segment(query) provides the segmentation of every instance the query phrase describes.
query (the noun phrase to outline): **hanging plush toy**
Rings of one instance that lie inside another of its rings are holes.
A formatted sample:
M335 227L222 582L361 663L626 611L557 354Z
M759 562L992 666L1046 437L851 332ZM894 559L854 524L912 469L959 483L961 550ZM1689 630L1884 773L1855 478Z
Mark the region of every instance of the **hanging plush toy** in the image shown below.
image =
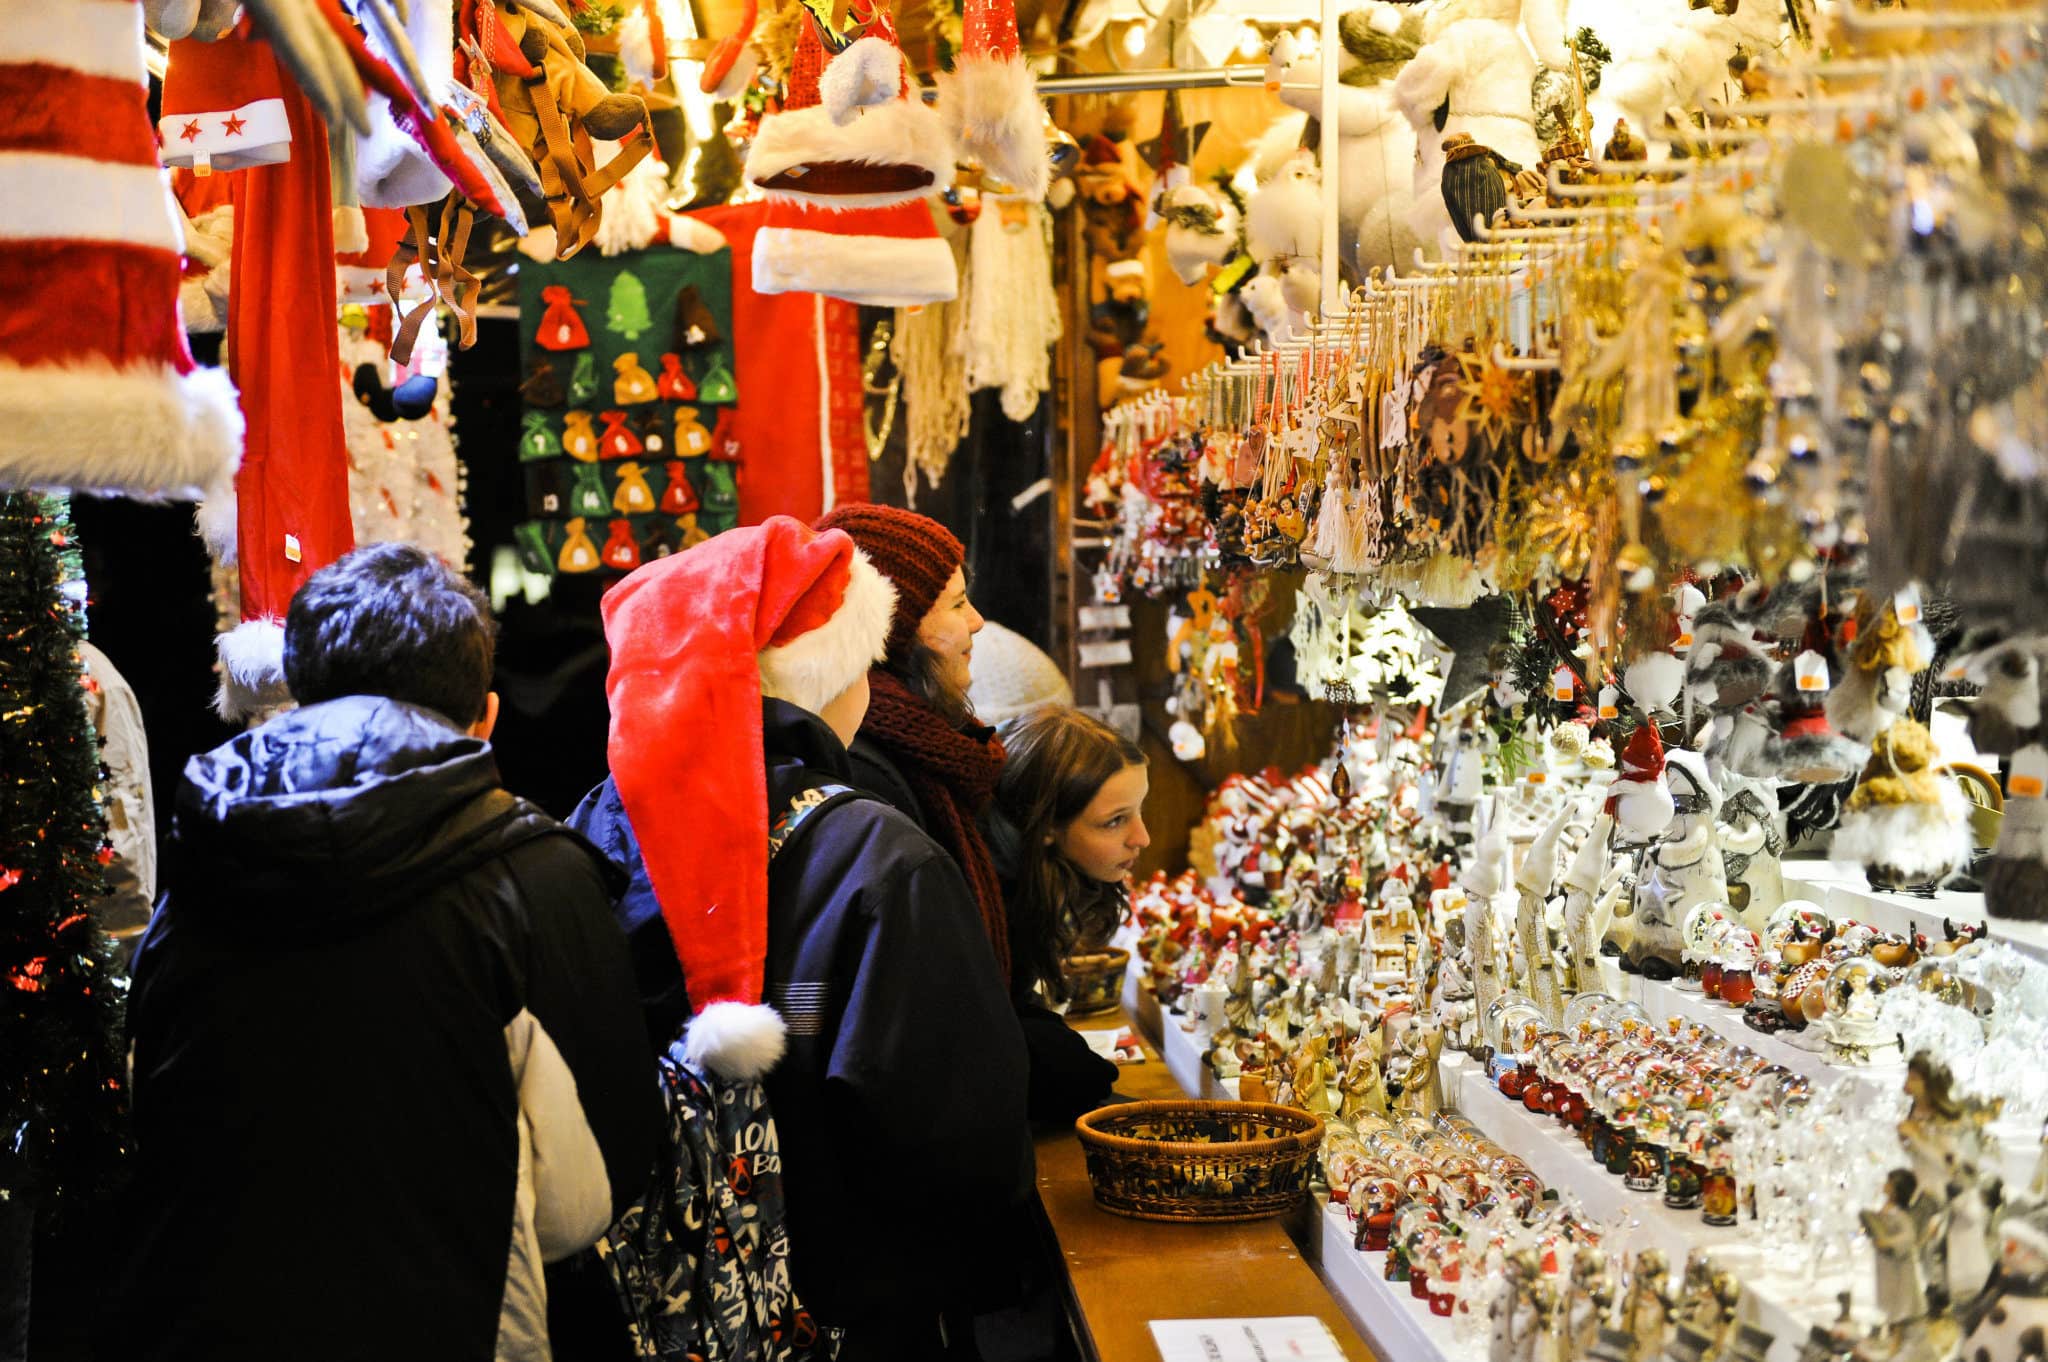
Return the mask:
M1736 82L1728 64L1741 52L1765 60L1774 55L1790 40L1784 5L1742 3L1728 12L1689 0L1569 0L1566 32L1591 31L1610 56L1593 80L1587 80L1587 109L1597 136L1603 141L1619 119L1651 139L1660 139L1670 110L1690 111L1706 98L1736 98Z
M658 508L663 515L678 516L695 512L700 504L698 497L687 477L684 463L680 460L669 460L665 466L667 484Z
M557 457L563 452L559 441L552 432L548 416L543 411L529 410L522 413L522 431L520 439L520 457L523 462Z
M1857 613L1857 631L1842 679L1829 693L1825 712L1835 728L1854 739L1868 741L1909 708L1912 678L1934 660L1934 639L1921 619L1918 591L1900 593L1898 597L1867 599Z
M605 426L599 437L599 458L607 460L627 459L640 455L644 450L644 445L628 423L629 414L621 410L608 410L600 414Z
M697 396L697 386L683 367L681 356L672 352L663 354L660 359L662 371L656 378L657 395L661 400L683 402L695 400Z
M630 352L621 354L612 361L616 376L614 383L614 400L621 406L637 405L655 401L659 395L655 379L645 371L638 356Z
M1416 159L1417 135L1396 104L1392 82L1423 44L1423 6L1373 2L1339 17L1338 163L1336 181L1343 257L1357 278L1375 266L1411 268L1413 249L1421 242L1411 221L1416 189L1411 169ZM1284 30L1268 54L1267 85L1285 104L1319 117L1321 64L1327 45L1315 55L1300 56L1292 35Z
M564 415L565 428L561 440L563 452L573 459L585 462L595 462L598 457L598 437L592 426L593 414L585 410L571 410Z
M816 18L804 10L783 109L763 119L747 155L746 178L772 200L754 244L753 281L757 293L808 291L874 306L905 306L948 300L958 295L957 269L951 250L940 237L925 200L950 186L954 173L954 147L937 114L911 94L888 11L877 8L866 15L866 32L828 63Z
M642 514L654 511L658 505L640 463L630 461L618 465L615 471L618 481L612 503L613 509L622 514Z
M529 407L554 408L563 406L566 399L564 387L551 361L544 358L536 358L520 387L521 400Z
M1621 755L1617 774L1610 786L1605 812L1615 820L1617 836L1638 844L1659 840L1675 816L1675 804L1665 773L1665 755L1661 735L1655 723L1647 721L1639 725L1631 735Z
M589 517L601 517L609 511L610 503L604 489L601 469L595 465L580 465L573 469L573 481L569 499L569 510L574 515Z
M605 567L621 571L630 571L640 566L642 558L639 546L632 534L630 521L623 519L614 519L609 522L609 536L602 550L601 556Z
M590 343L589 335L582 317L575 309L581 301L573 298L569 289L560 285L550 285L542 289L542 299L546 306L536 334L536 343L544 349L559 351L587 349Z
M961 45L953 73L938 77L940 108L963 150L1021 195L1038 200L1049 186L1050 170L1044 112L1033 75L1021 54L1013 0L965 0Z
M678 409L675 415L675 445L677 454L686 457L694 457L708 453L711 447L710 434L701 421L698 409L689 405Z
M577 517L566 521L564 542L557 558L557 568L564 573L584 573L596 570L600 564L599 552L586 531L586 518Z
M1570 58L1563 39L1564 0L1440 0L1423 16L1422 45L1395 78L1392 95L1415 135L1418 152L1414 173L1414 208L1410 223L1421 241L1438 241L1450 221L1441 197L1445 137L1462 132L1516 166L1534 166L1544 149L1536 136L1532 89L1538 64L1567 70Z
M1968 864L1973 848L1967 801L1958 785L1938 770L1939 755L1930 732L1915 721L1901 717L1876 736L1860 782L1844 804L1842 818L1832 842L1831 856L1863 865L1873 888L1892 890L1937 887Z

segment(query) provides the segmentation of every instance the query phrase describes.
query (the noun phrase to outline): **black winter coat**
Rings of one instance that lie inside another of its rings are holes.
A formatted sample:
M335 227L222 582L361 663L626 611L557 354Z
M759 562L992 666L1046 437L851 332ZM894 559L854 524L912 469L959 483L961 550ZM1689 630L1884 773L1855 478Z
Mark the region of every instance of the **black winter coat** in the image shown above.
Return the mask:
M1032 1122L1065 1124L1108 1099L1117 1077L1116 1065L1096 1054L1059 1014L1046 1007L1030 987L1019 987L1013 979L1010 992L1029 1055L1028 1113ZM849 753L854 784L885 801L925 829L925 814L889 752L863 735L857 735ZM981 826L988 839L1006 902L1014 897L1015 848L1005 846L986 817ZM978 923L971 892L961 900L961 910ZM1012 960L1025 958L1015 945L1013 932Z
M990 1249L979 1238L995 1216L1020 1204L1032 1188L1033 1158L1024 1111L1026 1052L992 954L973 914L961 911L969 890L950 857L906 819L878 800L859 798L828 805L806 820L771 866L765 996L789 1024L789 1052L764 1082L782 1149L793 1282L806 1305L822 1323L868 1332L937 1318ZM617 789L609 779L586 799L570 820L631 875L617 910L631 940L651 1032L670 1040L690 1012L676 958ZM771 817L808 787L850 781L846 749L820 718L784 701L763 701L763 736Z
M501 788L490 747L425 709L364 695L293 711L189 763L176 799L163 899L136 956L130 1010L138 1159L130 1209L136 1247L118 1303L118 1357L151 1359L471 1362L547 1355L543 1264L589 1245L646 1185L660 1113L652 1061L632 1003L629 959L609 909L611 870L584 840Z

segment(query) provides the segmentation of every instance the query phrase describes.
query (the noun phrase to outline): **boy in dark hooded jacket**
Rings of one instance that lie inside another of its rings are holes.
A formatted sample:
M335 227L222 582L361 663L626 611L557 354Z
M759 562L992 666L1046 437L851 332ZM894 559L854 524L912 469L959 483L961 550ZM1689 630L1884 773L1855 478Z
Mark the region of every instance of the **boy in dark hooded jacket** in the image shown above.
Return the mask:
M916 1362L973 1347L958 1327L958 1294L982 1224L1027 1197L1032 1179L1023 1041L990 945L962 904L968 891L952 858L894 808L853 794L846 747L867 707L867 669L883 649L896 593L844 535L778 516L636 570L606 596L612 773L571 819L632 875L618 909L629 931L651 1034L663 1045L678 1035L687 1061L735 1080L762 1078L779 1137L794 1290L818 1323L845 1330L840 1362Z
M631 963L610 909L611 869L584 840L502 789L487 738L496 711L489 606L467 581L419 549L389 543L356 551L313 575L293 600L285 625L285 676L300 707L190 762L177 795L163 900L138 950L130 1008L138 1162L130 1216L136 1247L118 1305L119 1357L216 1362L546 1359L550 1353L544 1265L588 1247L646 1184L659 1112L653 1062L633 1004Z

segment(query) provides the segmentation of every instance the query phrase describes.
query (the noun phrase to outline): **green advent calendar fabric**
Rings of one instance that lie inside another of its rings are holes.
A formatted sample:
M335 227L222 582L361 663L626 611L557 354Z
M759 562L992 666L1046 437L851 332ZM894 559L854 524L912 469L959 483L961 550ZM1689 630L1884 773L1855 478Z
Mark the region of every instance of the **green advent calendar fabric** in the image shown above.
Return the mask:
M529 518L516 529L521 557L534 572L620 573L689 546L736 523L738 457L733 411L739 398L732 347L732 258L729 249L703 254L661 248L605 257L593 249L561 262L522 262L519 274L523 413L517 451L524 470Z

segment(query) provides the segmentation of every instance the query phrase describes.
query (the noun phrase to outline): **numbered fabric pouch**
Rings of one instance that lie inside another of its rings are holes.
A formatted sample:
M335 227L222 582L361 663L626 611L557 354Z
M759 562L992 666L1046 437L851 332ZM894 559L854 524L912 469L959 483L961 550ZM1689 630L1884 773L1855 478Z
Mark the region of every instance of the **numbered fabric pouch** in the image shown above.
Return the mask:
M713 357L698 385L699 401L708 404L729 404L738 400L736 386L724 355L720 354Z

